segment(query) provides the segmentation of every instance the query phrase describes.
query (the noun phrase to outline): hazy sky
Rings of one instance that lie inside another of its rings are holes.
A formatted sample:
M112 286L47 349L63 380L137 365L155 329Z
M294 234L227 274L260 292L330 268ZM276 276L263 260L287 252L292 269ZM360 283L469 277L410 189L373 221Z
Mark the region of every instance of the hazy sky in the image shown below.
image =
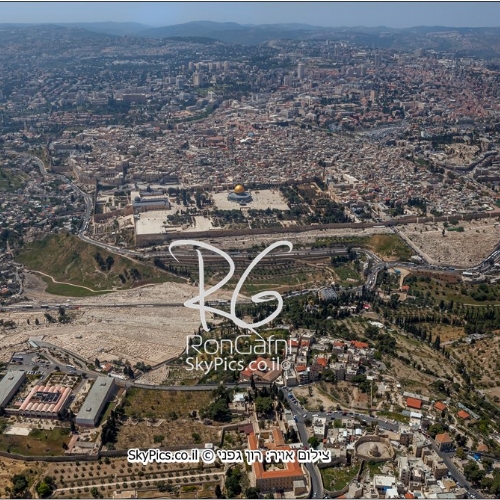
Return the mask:
M96 2L0 2L0 23L33 23L113 21L118 22L133 21L153 26L162 26L199 20L224 21L231 21L243 24L260 24L297 22L325 26L374 26L405 27L426 25L431 26L437 25L463 27L500 26L500 3L493 2L280 2Z

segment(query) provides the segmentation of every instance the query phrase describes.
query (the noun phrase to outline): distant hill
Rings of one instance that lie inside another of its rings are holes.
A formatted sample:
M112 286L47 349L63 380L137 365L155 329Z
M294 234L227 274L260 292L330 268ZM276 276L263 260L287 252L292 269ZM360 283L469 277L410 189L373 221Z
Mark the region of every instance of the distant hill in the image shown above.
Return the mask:
M3 44L7 42L18 43L32 37L42 37L46 40L61 40L62 37L67 37L75 39L94 39L102 37L104 33L99 33L84 29L77 26L69 27L61 25L55 24L0 24L0 40ZM106 34L108 37L114 35Z
M150 26L133 22L96 22L94 23L84 22L78 23L55 23L61 26L72 28L78 28L97 33L121 36L134 35L140 32L142 32L151 28Z
M34 24L24 23L0 23L0 29L9 29L22 27L31 26Z
M421 26L399 29L382 26L374 27L351 26L333 27L314 26L302 23L265 24L261 25L241 24L233 22L194 21L186 23L160 27L153 27L133 22L62 23L52 24L12 24L0 23L0 42L18 41L28 34L42 34L46 37L71 36L82 39L103 36L126 36L140 38L175 39L180 41L207 44L217 41L225 43L247 45L256 45L273 40L328 40L333 43L344 42L367 47L411 51L419 48L453 53L459 57L471 56L492 59L500 57L500 28L477 28L434 26Z
M220 23L208 21L199 21L157 28L151 28L138 33L137 36L156 38L186 37L190 37L194 36L198 37L211 38L228 43L237 43L245 45L253 45L274 39L298 39L305 38L312 33L325 30L326 28L310 26L302 24L247 25L243 25L236 23Z

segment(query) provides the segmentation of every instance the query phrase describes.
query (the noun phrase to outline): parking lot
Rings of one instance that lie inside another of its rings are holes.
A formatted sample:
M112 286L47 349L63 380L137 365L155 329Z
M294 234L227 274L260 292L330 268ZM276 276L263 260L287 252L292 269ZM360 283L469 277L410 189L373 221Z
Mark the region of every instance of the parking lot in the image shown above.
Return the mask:
M16 353L12 358L10 363L8 363L7 367L9 371L18 370L23 371L30 375L38 375L41 379L45 379L54 369L55 365L48 360L40 356L38 353L26 351ZM17 361L12 363L13 359L22 359L22 362Z

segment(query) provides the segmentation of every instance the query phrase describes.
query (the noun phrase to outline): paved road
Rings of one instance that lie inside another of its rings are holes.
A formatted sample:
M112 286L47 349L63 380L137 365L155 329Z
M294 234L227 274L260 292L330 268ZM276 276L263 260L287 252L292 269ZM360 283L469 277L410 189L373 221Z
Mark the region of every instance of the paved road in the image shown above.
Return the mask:
M441 457L448 468L453 478L459 483L467 489L469 493L474 495L478 498L486 498L473 488L471 484L467 481L465 477L461 472L454 464L451 459L454 453L444 453L438 450L436 443L431 439L431 446L436 453Z
M315 498L323 498L324 494L322 479L319 469L315 464L307 463L305 466L309 474L311 481L311 486L310 497ZM303 445L304 446L308 446L308 435L305 423L306 416L304 418L300 412L300 408L288 399L290 407L295 419L300 439ZM288 392L283 388L284 395L288 397Z
M97 303L93 304L65 303L58 302L56 303L47 303L41 304L33 303L19 304L8 306L1 306L0 311L23 312L27 310L34 311L44 311L57 309L60 305L66 309L93 308L129 308L133 307L138 308L169 307L178 307L183 306L183 303L178 302L166 303L144 303L140 304L134 303L124 303L102 304Z
M28 153L22 152L24 153L18 153L20 156L32 161L36 163L40 170L40 174L44 177L46 177L47 173L44 165L42 160L36 156L33 155Z
M380 428L395 432L399 431L399 423L352 411L312 412L303 408L286 388L281 389L286 398L297 425L299 436L303 446L308 446L308 434L305 423L308 418L312 420L316 417L325 417L330 420L346 418L355 418L368 424L377 423ZM60 370L67 373L75 373L87 377L94 378L102 374L87 368L84 360L70 351L47 342L37 341L42 353L55 365L59 366ZM125 388L134 387L170 391L204 391L218 388L219 384L188 386L153 386L130 380L115 378L117 385ZM444 461L453 477L460 483L468 489L469 493L475 494L479 498L484 498L474 489L452 462L450 454L440 452L432 440L430 445ZM321 476L318 468L312 464L305 464L311 480L311 498L323 498L324 492ZM62 363L47 352L49 348L67 355L73 358L74 368ZM238 383L225 385L229 386L248 387L249 383Z
M130 257L142 257L169 256L169 252L141 252L130 250L99 242L94 240L85 234L91 219L93 208L93 197L89 194L83 191L70 179L60 174L52 174L62 179L84 198L86 207L82 225L78 233L79 238L89 243L115 253ZM300 250L293 251L285 255L297 257L315 256L346 252L346 247L340 248ZM465 270L479 272L485 272L492 268L492 264L500 257L500 243L481 263ZM40 169L41 174L45 177L47 174L44 164L38 157L27 153L19 153L22 157L26 157L36 162ZM355 251L361 251L369 255L377 265L381 263L381 259L368 250L356 248ZM419 268L429 268L442 271L449 270L449 266L434 266L424 265ZM398 228L389 221L388 225L396 234L400 234ZM375 281L367 284L370 288L375 287L376 279L376 272L374 273ZM418 254L422 252L410 242L408 242Z
M369 424L376 422L380 428L396 432L399 430L399 424L375 417L355 412L345 411L321 412L315 412L309 411L301 407L299 403L295 403L293 398L288 397L292 394L285 388L281 389L287 400L292 413L294 416L301 441L304 446L308 446L308 435L305 423L307 419L313 420L315 416L320 417L325 417L331 420L346 418L356 418L364 421ZM312 464L307 464L306 467L311 478L311 485L312 489L311 494L312 498L323 498L324 494L324 490L319 468Z

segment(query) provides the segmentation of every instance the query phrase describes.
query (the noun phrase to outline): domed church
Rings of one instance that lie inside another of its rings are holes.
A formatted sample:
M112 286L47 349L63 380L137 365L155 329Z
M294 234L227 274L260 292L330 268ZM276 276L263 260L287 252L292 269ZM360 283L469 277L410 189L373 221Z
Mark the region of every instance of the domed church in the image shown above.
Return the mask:
M238 203L241 205L245 205L253 201L252 195L248 190L247 192L245 188L242 184L238 184L234 187L233 191L228 194L228 200Z

